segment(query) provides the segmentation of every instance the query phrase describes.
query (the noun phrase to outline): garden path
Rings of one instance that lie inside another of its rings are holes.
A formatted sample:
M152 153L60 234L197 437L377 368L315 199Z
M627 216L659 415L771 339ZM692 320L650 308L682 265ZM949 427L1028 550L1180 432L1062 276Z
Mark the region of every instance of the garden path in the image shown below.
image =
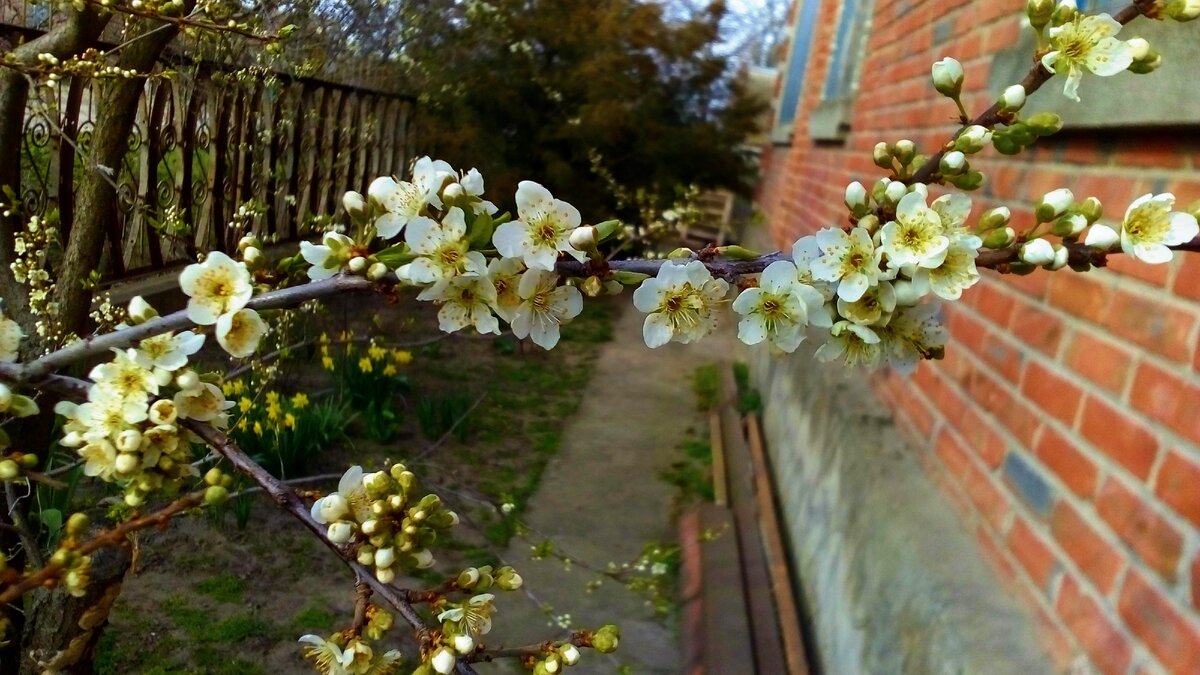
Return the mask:
M682 456L678 446L691 433L707 434L706 420L697 409L690 378L699 365L733 357L736 345L728 328L694 345L671 344L652 351L641 341L642 315L624 302L615 323L616 339L603 346L583 403L565 426L561 450L547 467L539 489L527 504L523 520L571 555L595 565L635 559L648 541L677 542L672 512L676 489L659 478L660 471ZM565 571L561 562L529 560L529 543L514 537L504 558L521 572L528 590L557 614L569 611L572 625L593 628L610 622L618 624L622 632L619 651L606 657L587 650L570 675L613 674L624 664L637 675L679 673L681 660L677 619L657 617L640 596L609 580L593 593L586 592L587 582L597 576L582 570ZM500 606L490 645L527 644L545 638L550 618L530 602L510 596Z

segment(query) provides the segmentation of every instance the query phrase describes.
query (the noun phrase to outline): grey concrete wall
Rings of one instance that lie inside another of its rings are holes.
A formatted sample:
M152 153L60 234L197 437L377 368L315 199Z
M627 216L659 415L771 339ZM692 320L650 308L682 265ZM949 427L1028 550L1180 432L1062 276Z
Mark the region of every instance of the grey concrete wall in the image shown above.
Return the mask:
M819 364L807 352L781 358L769 356L764 348L749 351L752 370L766 405L763 422L798 588L802 589L820 669L825 675L950 674L1027 675L1052 671L1036 638L1032 619L1005 591L951 505L927 477L868 387L863 372Z

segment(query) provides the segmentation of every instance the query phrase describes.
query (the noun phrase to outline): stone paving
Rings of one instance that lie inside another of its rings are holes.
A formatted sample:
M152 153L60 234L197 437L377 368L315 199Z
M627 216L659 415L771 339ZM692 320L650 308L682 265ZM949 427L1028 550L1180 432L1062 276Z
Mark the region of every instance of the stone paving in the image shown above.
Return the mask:
M584 403L565 427L561 450L547 467L539 489L527 506L525 521L574 556L594 564L634 559L648 541L677 542L671 511L675 488L660 480L658 472L680 457L677 447L691 431L707 434L706 420L696 409L690 378L699 365L730 358L736 345L727 330L691 346L671 344L656 350L647 349L641 338L643 315L624 302L615 324L616 338L602 348ZM568 670L573 675L615 673L622 664L638 675L680 673L680 652L677 617L659 618L637 595L610 581L595 593L586 593L586 583L595 576L578 569L567 573L558 561L530 561L528 544L515 538L504 558L519 568L531 593L559 613L570 613L573 625L593 628L612 621L623 629L619 652L606 658L586 650L579 665ZM530 602L509 595L501 605L489 644L515 645L536 641L557 630L547 625L549 619ZM483 666L479 672L502 672L503 666Z

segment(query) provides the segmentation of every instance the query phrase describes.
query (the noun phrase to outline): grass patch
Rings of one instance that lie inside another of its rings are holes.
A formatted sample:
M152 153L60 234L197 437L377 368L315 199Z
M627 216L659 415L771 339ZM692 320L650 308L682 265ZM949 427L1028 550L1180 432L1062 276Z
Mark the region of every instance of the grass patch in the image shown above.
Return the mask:
M327 634L332 632L336 627L337 617L326 608L310 606L295 615L289 623L289 631L297 636L310 633Z
M719 404L719 386L720 376L718 364L713 363L698 367L695 371L693 377L693 391L696 397L697 409L703 411L713 410Z
M191 587L197 592L223 603L234 603L239 601L243 598L244 586L241 580L229 573L225 573L197 582Z
M677 448L683 453L683 458L673 463L658 474L661 479L678 489L677 502L680 506L700 501L713 501L715 496L712 478L712 455L711 444L707 439L691 436L683 441Z

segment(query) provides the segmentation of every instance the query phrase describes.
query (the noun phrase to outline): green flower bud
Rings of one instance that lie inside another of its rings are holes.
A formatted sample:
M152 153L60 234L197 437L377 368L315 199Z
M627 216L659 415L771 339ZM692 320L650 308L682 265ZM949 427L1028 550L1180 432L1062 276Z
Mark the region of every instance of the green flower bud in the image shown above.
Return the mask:
M522 577L510 566L505 566L498 569L495 576L495 583L498 588L505 591L514 591L519 589L523 583Z
M65 526L66 535L73 538L81 537L85 532L89 524L89 519L84 513L74 513L68 519Z
M857 221L856 226L865 229L873 235L880 225L880 221L878 217L873 214L867 214Z
M1050 23L1056 4L1055 0L1028 0L1026 8L1026 13L1034 30L1040 33L1046 25Z
M893 153L891 147L885 142L879 142L874 147L872 153L873 162L879 167L886 170L893 170Z
M981 215L977 225L977 232L985 232L993 230L997 228L1007 226L1011 220L1011 210L1005 206L1001 206L987 210Z
M36 454L28 453L22 453L17 460L21 467L27 469L34 469L38 466L39 458Z
M204 499L205 503L212 505L217 505L225 502L229 496L228 490L224 486L215 485L209 487L205 490Z
M1070 237L1080 234L1088 225L1088 221L1082 214L1076 213L1069 213L1060 218L1052 225L1051 230L1054 234L1060 237Z
M1059 26L1073 21L1079 13L1074 1L1070 2L1060 2L1051 15L1051 21L1052 25Z
M135 325L143 323L158 316L158 312L146 301L139 295L131 299L128 308L128 315L131 323Z
M1035 216L1038 222L1049 222L1065 213L1072 205L1074 201L1073 193L1068 188L1059 188L1044 195L1035 208Z
M0 462L0 481L10 481L16 479L20 474L20 470L18 464L14 461L10 459L5 459Z
M1089 224L1094 223L1102 217L1103 211L1102 204L1099 199L1093 196L1086 199L1075 206L1075 210L1086 218Z
M1016 237L1015 231L1010 227L1003 227L992 230L984 238L983 243L984 247L995 250L1002 249L1009 246L1015 241Z
M456 585L460 588L466 590L471 590L480 579L480 571L472 566L461 571L456 580Z
M683 247L675 249L668 253L667 258L672 260L681 259L688 259L694 257L695 253L691 249Z
M1161 9L1161 13L1170 18L1177 21L1184 22L1190 21L1200 18L1200 0L1165 0L1165 4L1160 3Z
M902 165L906 165L910 163L916 155L916 146L914 142L908 139L904 139L897 142L893 147L893 153L896 159Z
M856 216L864 215L869 207L868 195L865 187L859 181L855 181L846 186L844 198L844 202L849 210Z
M594 233L597 241L601 242L605 241L621 231L623 227L623 223L619 220L612 220L604 221L593 226L595 231Z
M1032 133L1039 137L1050 135L1056 133L1062 129L1063 125L1062 118L1057 114L1050 112L1039 112L1025 120L1025 124Z
M613 274L613 279L619 283L626 286L637 285L649 277L649 275L627 271L618 271Z
M214 467L205 473L203 478L204 482L209 485L217 485L220 483L223 473L218 467Z
M617 649L619 641L619 630L617 625L609 624L602 627L591 636L591 646L599 653L612 653Z
M388 268L383 262L373 262L367 270L367 278L372 281L378 281L384 278L388 273Z
M984 175L980 172L975 170L971 170L959 175L945 177L949 182L960 189L968 191L979 189L984 184Z
M973 154L978 152L984 148L991 140L992 132L983 126L977 125L971 125L963 130L955 139L954 144L956 150L968 154Z
M957 150L953 150L943 155L939 164L939 172L944 176L961 174L968 167L965 154Z
M1022 146L1015 142L1009 133L995 132L992 137L992 143L997 152L1006 155L1015 155L1021 152Z

